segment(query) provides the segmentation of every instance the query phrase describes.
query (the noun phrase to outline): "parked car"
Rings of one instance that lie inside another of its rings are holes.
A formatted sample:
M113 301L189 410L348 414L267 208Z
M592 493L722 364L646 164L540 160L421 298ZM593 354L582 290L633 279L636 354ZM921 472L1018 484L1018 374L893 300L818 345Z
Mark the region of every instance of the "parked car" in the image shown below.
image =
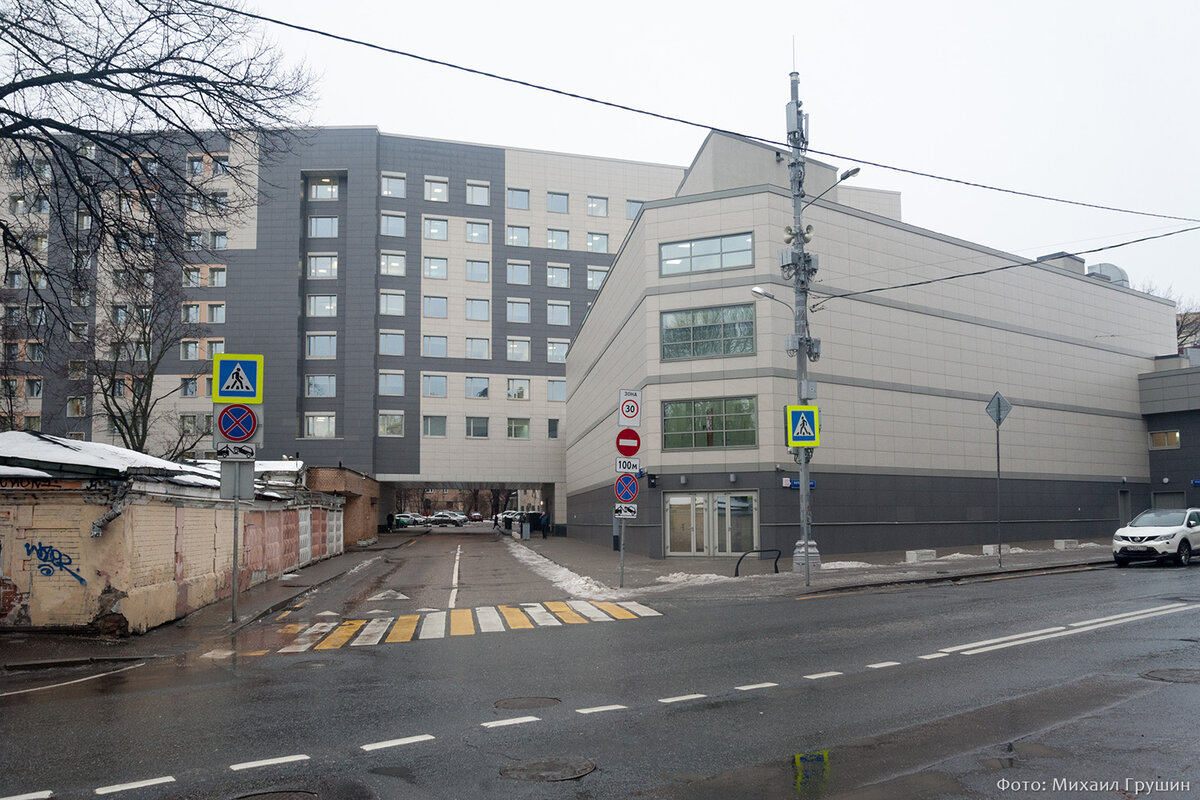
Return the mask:
M481 513L477 511L472 511L468 516L470 521L482 521L483 517Z
M1173 559L1177 565L1186 566L1191 562L1193 551L1200 546L1200 508L1183 509L1152 509L1142 512L1127 525L1116 532L1113 539L1113 556L1117 567L1124 567L1134 560L1160 560Z
M464 522L452 512L446 511L438 511L430 518L433 525L443 526L450 525L457 527L463 526Z
M402 512L394 515L394 527L407 527L425 524L424 518L420 515L409 512Z

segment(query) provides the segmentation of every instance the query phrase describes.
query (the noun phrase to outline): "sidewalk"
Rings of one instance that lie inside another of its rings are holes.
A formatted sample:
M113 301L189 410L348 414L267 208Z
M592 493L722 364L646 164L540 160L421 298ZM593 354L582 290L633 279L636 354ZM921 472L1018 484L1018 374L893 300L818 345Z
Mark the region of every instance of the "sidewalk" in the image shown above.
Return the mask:
M568 593L581 583L617 597L634 597L671 592L751 597L843 590L887 584L962 579L970 576L1036 571L1041 569L1113 564L1107 541L1081 542L1080 550L1053 550L1051 541L1017 544L1000 558L967 553L965 548L939 550L937 560L909 564L903 551L823 557L824 566L811 569L811 584L806 587L804 571L793 573L790 553L779 559L779 575L773 573L774 559L763 560L749 555L742 563L739 578L732 578L738 558L682 557L655 559L626 552L622 589L620 553L567 537L535 538L523 541L510 539L511 545L522 545L549 561L533 564ZM145 634L116 639L80 634L18 630L0 632L0 676L38 669L185 656L199 642L229 636L256 620L288 606L307 591L345 575L359 565L424 534L424 532L384 534L376 541L256 586L239 594L237 623L232 622L231 601L227 598ZM471 528L454 532L493 537L491 529Z

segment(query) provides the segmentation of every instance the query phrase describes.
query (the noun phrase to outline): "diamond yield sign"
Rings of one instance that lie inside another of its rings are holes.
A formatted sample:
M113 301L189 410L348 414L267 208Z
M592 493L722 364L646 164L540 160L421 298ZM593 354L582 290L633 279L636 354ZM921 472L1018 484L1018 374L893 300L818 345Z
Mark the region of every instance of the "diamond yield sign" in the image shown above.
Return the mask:
M233 404L223 409L218 416L217 421L218 430L223 438L231 442L245 442L253 437L258 427L257 417L253 409L248 406L240 404Z
M990 400L986 408L987 413L993 420L998 428L1012 410L1011 404L998 390Z
M619 476L615 484L614 488L617 499L624 503L631 503L637 496L639 487L636 477L631 474L624 474Z
M623 456L633 456L639 451L641 442L639 434L634 430L627 428L620 430L616 440L617 451Z

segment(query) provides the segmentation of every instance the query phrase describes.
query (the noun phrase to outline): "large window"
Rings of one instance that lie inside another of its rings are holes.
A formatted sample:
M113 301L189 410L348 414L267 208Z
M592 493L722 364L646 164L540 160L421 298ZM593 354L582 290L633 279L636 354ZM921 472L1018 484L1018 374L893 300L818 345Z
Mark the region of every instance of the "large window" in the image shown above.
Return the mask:
M490 340L486 338L466 337L466 352L465 357L475 359L486 359L490 358Z
M425 296L423 299L423 316L433 318L447 318L448 314L448 301L446 297L432 296Z
M661 313L661 357L663 361L751 354L755 353L755 323L754 304L738 305L666 312Z
M507 337L507 360L514 361L530 361L531 353L530 339L519 337Z
M474 282L488 282L490 279L490 266L488 261L468 260L466 263L466 280Z
M406 276L406 253L383 251L380 257L380 272L383 275L400 276Z
M483 183L468 182L466 185L466 203L469 205L486 206L490 204L490 188L489 184Z
M382 315L388 315L403 316L405 313L405 292L392 290L381 290L379 297L379 313Z
M549 339L547 342L547 361L551 363L565 363L569 347L569 340L563 340Z
M467 298L465 308L466 319L485 321L490 318L490 301L485 299L479 299Z
M488 243L490 240L490 227L488 223L480 222L466 222L466 241L472 243Z
M510 400L526 400L530 399L530 379L526 378L509 378L507 382L507 398Z
M507 282L510 284L529 285L531 282L531 269L530 264L518 262L508 262L507 267Z
M1170 430L1168 431L1159 431L1150 433L1150 449L1179 449L1181 440L1179 430Z
M332 178L319 178L309 184L309 199L317 201L334 200L338 199L339 189L337 180Z
M589 216L608 217L608 199L604 197L587 196L587 213Z
M402 198L406 197L406 177L402 175L394 175L385 173L381 177L381 196Z
M548 379L548 400L552 402L566 402L566 381L561 379Z
M405 393L405 379L404 372L400 371L390 371L384 370L379 372L378 377L378 394L389 396L403 396Z
M424 218L424 238L431 240L441 240L443 241L448 239L448 220L436 218Z
M448 202L448 181L443 179L427 178L424 185L425 186L424 199L433 202Z
M336 376L328 374L311 374L306 376L306 380L305 397L332 397L336 396Z
M378 426L377 431L379 437L404 437L404 413L401 411L386 411L382 410L378 412Z
M599 290L608 274L608 270L604 268L589 266L587 269L587 288L590 290Z
M337 295L307 295L307 316L312 317L337 317Z
M509 439L530 439L530 418L508 418L507 423L507 434Z
M508 245L515 246L528 247L530 239L530 229L526 226L507 226L506 240Z
M447 397L447 375L422 375L422 396L427 397L442 398Z
M466 398L475 399L487 398L489 393L489 377L484 377L468 376L466 379Z
M423 260L423 274L424 278L443 280L448 277L448 260L443 257L426 256Z
M422 355L429 357L447 357L447 336L422 336Z
M488 427L489 417L469 417L466 417L466 434L467 438L488 438Z
M671 450L740 447L751 447L757 444L757 413L755 397L731 397L696 400L668 401L662 403L663 437L663 450Z
M307 275L308 279L332 279L337 277L338 263L338 256L333 254L326 255L309 255Z
M336 415L331 413L306 413L305 418L305 438L334 438L336 429Z
M381 212L380 234L385 236L402 237L406 236L406 219L405 215L395 213Z
M743 233L660 245L660 273L665 276L752 266L752 233Z
M507 321L517 323L530 323L530 301L522 299L510 299L507 300Z
M551 325L570 325L570 302L547 301L547 323Z
M424 436L444 438L446 435L446 416L438 415L432 416L423 416L423 428L422 432Z
M405 351L405 335L403 331L380 331L379 336L379 351L380 355L388 355L403 356Z
M309 238L336 238L338 235L338 217L334 216L314 216L309 218Z
M507 206L512 209L525 210L529 210L529 201L530 195L529 190L509 188L507 191Z
M306 357L314 359L331 359L336 357L336 333L311 333L306 335Z

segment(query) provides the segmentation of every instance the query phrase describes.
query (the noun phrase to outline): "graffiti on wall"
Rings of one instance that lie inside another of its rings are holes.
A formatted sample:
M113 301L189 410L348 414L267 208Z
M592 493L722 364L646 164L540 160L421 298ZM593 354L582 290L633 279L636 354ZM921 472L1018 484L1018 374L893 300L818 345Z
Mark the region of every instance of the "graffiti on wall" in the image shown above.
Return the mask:
M45 545L39 541L37 545L28 542L24 544L27 557L35 554L38 562L37 570L42 576L51 577L55 574L56 570L68 573L86 587L86 580L80 575L69 567L73 562L71 557L53 546Z

